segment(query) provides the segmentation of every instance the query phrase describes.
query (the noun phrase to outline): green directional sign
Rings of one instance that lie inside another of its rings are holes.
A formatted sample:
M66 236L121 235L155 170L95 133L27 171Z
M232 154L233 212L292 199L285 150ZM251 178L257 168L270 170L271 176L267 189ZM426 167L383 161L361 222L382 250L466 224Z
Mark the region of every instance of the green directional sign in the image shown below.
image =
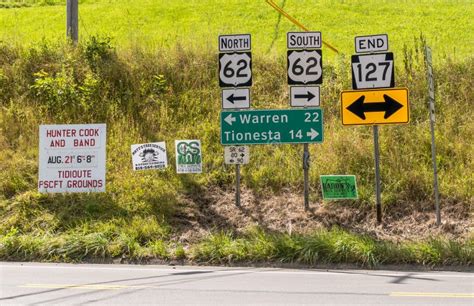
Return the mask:
M221 112L221 144L226 145L268 144L301 143L321 143L323 140L323 113L321 109L317 108L306 109L263 110L229 111L225 111Z
M356 181L356 177L353 175L321 175L320 177L323 197L323 199L329 200L348 199L357 199L358 197Z

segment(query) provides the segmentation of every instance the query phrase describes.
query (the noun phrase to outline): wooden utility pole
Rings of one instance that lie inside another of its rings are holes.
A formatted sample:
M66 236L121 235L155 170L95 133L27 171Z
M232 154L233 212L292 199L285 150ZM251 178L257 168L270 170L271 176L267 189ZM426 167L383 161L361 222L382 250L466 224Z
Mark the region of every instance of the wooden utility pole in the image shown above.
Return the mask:
M67 12L67 23L66 21L67 37L68 39L72 40L73 43L76 44L78 40L78 0L67 0L66 8Z

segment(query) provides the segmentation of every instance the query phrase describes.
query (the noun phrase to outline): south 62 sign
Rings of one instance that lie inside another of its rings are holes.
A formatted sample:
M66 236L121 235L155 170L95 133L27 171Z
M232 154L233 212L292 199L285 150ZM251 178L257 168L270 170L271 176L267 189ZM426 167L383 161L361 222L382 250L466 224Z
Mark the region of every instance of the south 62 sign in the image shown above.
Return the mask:
M251 52L237 52L235 53L223 53L219 54L219 81L220 87L243 87L252 86L251 56Z
M321 50L289 50L287 54L288 70L288 85L297 85L320 84L322 83L322 54Z

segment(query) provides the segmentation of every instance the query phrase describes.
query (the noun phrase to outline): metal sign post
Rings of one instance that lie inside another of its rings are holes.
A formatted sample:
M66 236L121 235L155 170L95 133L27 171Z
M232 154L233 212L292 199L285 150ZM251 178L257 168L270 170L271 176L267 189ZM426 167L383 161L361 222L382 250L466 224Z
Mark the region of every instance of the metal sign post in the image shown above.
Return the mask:
M322 41L321 32L317 31L313 32L305 31L307 32L287 32L287 80L290 87L290 107L304 107L304 110L311 111L310 107L320 107L320 87L315 85L321 85L323 75L322 58ZM304 143L303 159L304 193L304 205L305 211L309 211L309 180L310 156L308 143ZM311 129L310 137L313 139L318 132Z
M306 142L304 145L303 161L304 179L304 206L306 211L309 210L309 177L310 159L310 155L308 145Z
M374 145L375 167L375 178L376 200L376 207L377 223L381 224L382 220L381 195L380 176L379 154L379 136L378 125L373 125Z
M434 187L434 191L436 214L436 223L439 227L441 224L440 205L439 200L439 195L438 178L436 156L435 130L435 110L434 106L435 102L434 81L433 73L432 68L432 56L431 49L427 46L425 46L425 59L427 66L427 71L429 90L429 105L430 121L431 143L431 149L433 169L434 179L433 183Z
M228 109L239 110L241 109L250 108L250 87L252 84L252 69L251 46L251 34L239 34L237 35L220 35L218 39L219 49L219 84L222 89L222 109ZM236 187L235 202L237 207L240 207L240 164L244 164L248 163L248 148L244 148L244 151L240 152L240 156L233 156L235 152L231 152L225 149L225 160L226 164L236 164Z
M388 37L385 33L378 35L360 36L355 38L355 53L366 53L353 55L351 59L352 77L352 91L342 91L341 96L341 117L343 125L373 125L375 174L376 208L377 223L381 224L382 220L380 171L379 136L378 124L401 124L409 122L409 111L408 88L393 88L395 85L394 58L391 52L379 53L383 51L388 51Z
M241 206L240 199L240 166L238 163L236 166L236 185L235 190L236 188L235 198L236 206L239 207Z
M78 0L67 0L66 7L66 16L67 20L66 23L66 30L67 38L72 39L73 43L77 43L78 39Z

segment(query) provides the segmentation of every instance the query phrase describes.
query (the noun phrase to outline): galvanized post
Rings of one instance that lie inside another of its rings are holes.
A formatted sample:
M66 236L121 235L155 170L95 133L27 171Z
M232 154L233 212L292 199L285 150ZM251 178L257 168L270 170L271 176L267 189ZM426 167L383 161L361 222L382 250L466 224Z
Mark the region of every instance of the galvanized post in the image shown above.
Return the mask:
M304 201L305 211L309 210L309 177L310 157L309 148L307 143L305 143L304 146L303 160L304 178Z
M78 40L78 0L67 0L66 7L66 19L67 17L66 26L67 38L72 40L73 43L76 44Z
M239 207L241 206L240 199L240 166L238 163L236 166L236 183L235 198L236 206Z
M375 178L376 200L376 206L377 222L379 225L382 221L382 217L381 196L380 178L379 157L379 139L378 126L374 124L373 128L374 142L375 167Z
M439 227L441 224L440 205L439 200L438 174L437 171L436 150L435 135L435 100L434 79L432 65L432 54L431 49L427 46L425 46L425 59L427 67L428 87L428 101L430 121L431 143L431 150L434 178L433 182L435 202L436 216L436 223Z

